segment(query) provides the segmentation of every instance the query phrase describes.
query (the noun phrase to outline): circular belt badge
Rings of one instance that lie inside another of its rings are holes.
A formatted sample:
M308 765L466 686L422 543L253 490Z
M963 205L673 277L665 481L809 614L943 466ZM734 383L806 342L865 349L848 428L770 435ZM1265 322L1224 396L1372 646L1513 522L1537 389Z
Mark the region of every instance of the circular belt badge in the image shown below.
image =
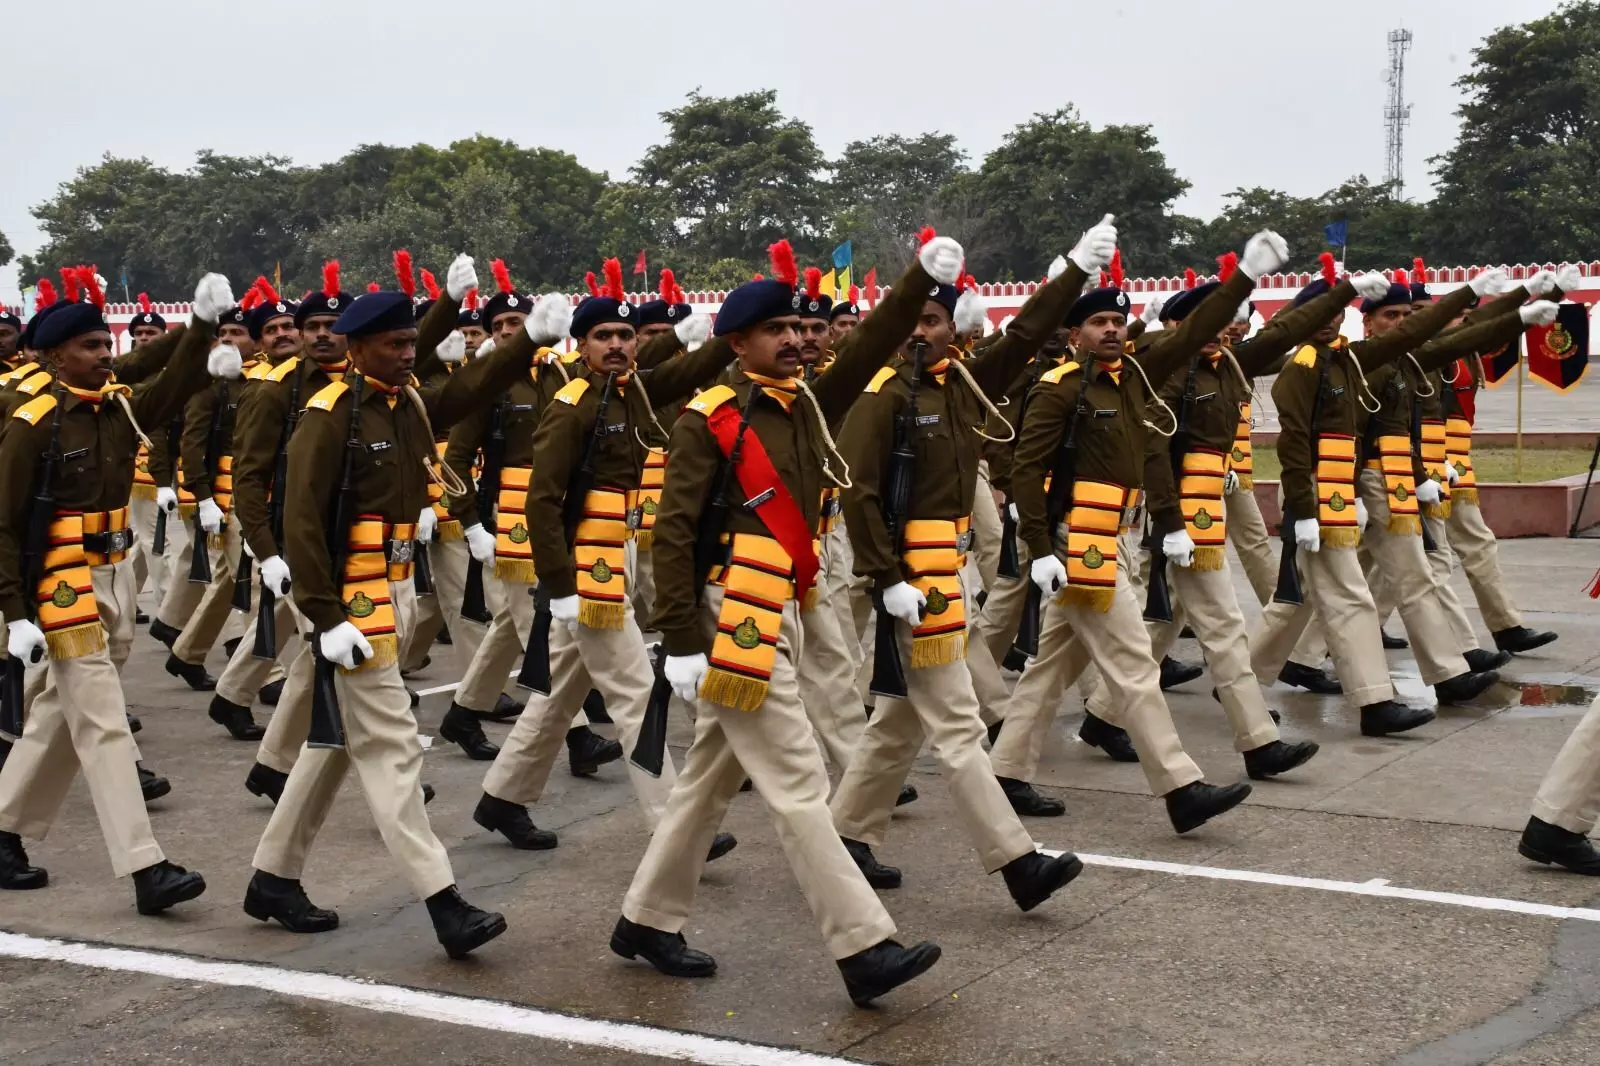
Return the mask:
M525 526L519 521L508 531L507 536L508 540L514 544L519 545L527 543L529 539L529 533Z
M1215 521L1209 514L1206 509L1202 507L1197 512L1193 520L1195 527L1201 530L1206 530L1212 527Z
M949 601L945 594L935 587L928 592L926 599L926 604L928 612L933 615L942 615L949 608Z
M1097 569L1103 566L1105 561L1102 553L1097 546L1092 545L1083 553L1082 560L1085 567L1091 569Z
M593 579L599 583L608 583L612 578L613 572L604 559L597 559L591 568L590 572Z
M1346 500L1337 491L1332 494L1328 504L1330 510L1336 513L1341 512L1348 506Z
M1237 446L1232 449L1231 456L1232 460L1236 463L1242 462L1245 457L1243 450Z
M753 617L748 616L733 629L732 638L736 646L745 650L752 650L761 644L761 636L760 631Z
M1396 485L1394 492L1395 499L1400 502L1404 502L1409 498L1410 494L1405 485L1402 483Z
M59 580L51 595L51 602L53 606L63 609L73 606L78 600L78 593L63 580Z
M348 614L359 619L369 617L376 611L376 603L363 592L357 592L351 599L347 605Z

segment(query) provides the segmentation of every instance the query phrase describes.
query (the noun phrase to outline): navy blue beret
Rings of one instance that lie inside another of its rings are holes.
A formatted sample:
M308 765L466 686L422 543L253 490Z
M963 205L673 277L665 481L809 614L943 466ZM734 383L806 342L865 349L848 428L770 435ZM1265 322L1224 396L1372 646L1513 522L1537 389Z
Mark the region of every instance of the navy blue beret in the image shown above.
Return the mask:
M829 316L830 322L844 316L860 317L861 313L859 303L855 301L834 303Z
M928 298L942 305L953 318L955 307L959 299L960 291L953 285L938 284L928 292Z
M1221 287L1219 282L1206 282L1179 293L1164 305L1160 316L1165 320L1181 322L1199 306L1210 293Z
M630 303L607 296L591 296L584 299L575 310L569 333L575 339L582 340L593 329L603 324L618 323L633 326L637 325L636 309Z
M1115 287L1107 287L1092 290L1080 296L1067 315L1065 325L1069 327L1080 327L1090 316L1105 312L1117 312L1126 315L1130 308L1130 301L1125 291Z
M773 279L747 281L729 293L715 319L713 332L718 337L744 330L761 322L777 317L797 314L798 303L801 297L790 284Z
M35 342L38 330L52 313L65 309L69 305L59 301L39 310L30 318L19 339L19 347L23 349L40 350Z
M1332 288L1325 279L1319 277L1307 284L1291 301L1291 307L1298 307L1329 292Z
M60 303L47 309L48 313L35 317L33 348L42 351L53 349L79 336L98 331L110 331L100 309L95 303L80 302L76 303Z
M330 296L321 289L304 298L293 310L294 320L297 327L303 327L307 319L315 315L340 315L354 298L341 290Z
M509 292L498 292L483 305L482 314L485 328L491 329L496 318L509 313L529 314L533 309L533 301L531 297L513 291Z
M258 305L249 312L245 320L245 325L252 339L259 340L267 323L275 318L287 316L293 318L297 315L294 303L281 300L273 302L264 302Z
M1385 295L1376 300L1363 300L1360 305L1361 314L1369 314L1384 307L1400 305L1409 307L1413 301L1411 289L1409 285L1397 283L1391 283Z
M830 319L833 303L832 299L825 294L821 294L813 301L808 295L801 293L796 313L803 319L807 318L816 319Z
M634 324L640 328L653 325L668 324L675 325L693 315L693 306L686 303L670 303L663 299L652 299L637 306L634 310L636 317Z
M482 329L485 325L481 309L475 308L469 310L464 308L458 313L457 328L474 327Z
M135 315L130 322L130 328L141 326L154 326L165 330L167 325L163 317L154 311L145 311Z
M22 323L18 316L11 312L6 310L0 309L0 325L10 325L20 331L23 327Z
M1414 281L1410 283L1411 302L1416 303L1424 303L1431 302L1432 298L1429 293L1426 284Z
M333 327L333 333L355 338L391 331L414 328L415 322L410 298L401 291L377 291L359 295L345 307Z

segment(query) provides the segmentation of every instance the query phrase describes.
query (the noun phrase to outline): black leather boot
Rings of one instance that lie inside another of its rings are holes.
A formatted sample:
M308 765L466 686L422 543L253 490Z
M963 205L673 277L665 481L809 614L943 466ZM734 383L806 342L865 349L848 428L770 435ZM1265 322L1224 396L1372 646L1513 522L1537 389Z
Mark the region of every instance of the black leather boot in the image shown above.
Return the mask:
M1165 794L1169 818L1176 832L1182 834L1197 828L1209 820L1239 805L1252 791L1251 786L1242 782L1224 786L1213 785L1199 780Z
M288 779L288 775L258 762L253 765L246 778L245 784L246 790L257 796L268 798L274 805L278 803Z
M241 644L242 638L236 637L225 641L223 645L226 656L231 660L236 655L238 648Z
M1470 670L1476 672L1496 670L1510 662L1512 658L1512 652L1501 650L1490 651L1485 649L1473 648L1462 654Z
M669 933L632 922L620 916L610 939L611 951L626 959L642 958L659 972L673 977L696 978L710 977L716 973L716 962L711 955L688 947L681 933Z
M194 691L213 691L216 686L216 679L209 674L203 665L185 663L174 655L169 654L165 664L165 669L168 674L181 679Z
M514 699L505 693L501 693L498 698L494 707L482 716L486 720L498 722L513 720L519 716L526 705Z
M205 891L206 885L202 875L165 860L134 872L133 879L136 892L136 905L140 914L147 915L157 914L179 903L195 899Z
M1019 673L1024 671L1028 662L1028 656L1020 649L1014 646L1005 653L1001 666L1008 671Z
M9 832L0 832L0 890L30 890L45 887L48 882L48 874L45 869L31 866L20 836Z
M473 820L482 827L501 834L516 848L522 850L548 850L558 846L558 836L552 831L538 829L531 820L525 807L484 793L473 813Z
M901 888L902 880L901 869L883 864L876 859L869 845L849 838L841 838L848 853L872 888L882 890Z
M914 786L908 784L903 786L897 796L895 807L907 805L915 801L919 798L919 794L917 790Z
M1138 762L1138 755L1127 732L1086 711L1084 720L1078 732L1079 739L1086 744L1099 748L1112 759L1119 762Z
M1402 650L1409 647L1409 642L1406 638L1392 636L1385 630L1380 630L1381 635L1382 645L1385 650Z
M444 646L453 646L453 639L447 627L441 626L435 637L435 643Z
M714 861L726 855L737 847L738 842L732 833L718 832L708 850L707 862Z
M169 780L139 765L136 767L144 801L149 802L167 795L171 792L171 786Z
M1436 698L1441 705L1453 705L1467 702L1480 695L1499 680L1498 671L1487 670L1480 672L1471 672L1453 677L1434 685Z
M591 689L587 694L582 705L582 709L591 724L614 724L612 719L608 712L604 696L596 689Z
M474 950L505 932L507 927L503 914L483 910L468 903L463 899L456 886L453 885L427 898L425 902L438 939L451 959L463 959Z
M1518 852L1526 858L1546 865L1553 864L1575 873L1591 876L1600 876L1600 854L1585 834L1576 833L1531 816L1518 845Z
M991 749L997 742L1003 727L1004 722L1001 720L993 723L986 728L986 733L989 745Z
M234 739L244 741L255 741L264 736L265 729L255 722L249 708L232 702L219 695L214 695L208 711L208 716L216 723L223 726Z
M150 616L141 609L136 609L135 618L136 625L148 625L150 621Z
M1276 740L1243 753L1248 776L1252 779L1261 780L1270 778L1286 772L1306 763L1319 752L1319 745L1314 742L1287 743L1280 740Z
M150 623L148 633L155 639L170 649L181 635L181 630L165 623L158 616Z
M1066 853L1052 858L1037 852L1030 852L1006 864L1000 871L1014 901L1023 912L1030 911L1045 901L1058 890L1073 880L1082 872L1083 864L1074 854Z
M312 905L299 880L284 878L257 870L248 886L242 908L250 917L263 921L275 920L290 932L305 934L331 931L339 926L337 912Z
M1057 797L1041 795L1031 783L1021 780L997 776L997 779L1014 811L1019 815L1035 817L1058 817L1064 815L1066 810L1064 802Z
M1496 631L1492 635L1497 648L1514 654L1518 654L1544 646L1558 639L1558 635L1550 631L1537 631L1525 626L1517 626Z
M1282 668L1278 677L1278 682L1294 687L1298 687L1317 694L1328 695L1337 695L1343 692L1342 685L1335 679L1327 675L1323 670L1309 667L1288 660Z
M277 706L285 685L285 678L270 682L261 688L258 694L259 701L266 706Z
M1377 703L1364 706L1360 709L1362 734L1366 736L1381 737L1413 729L1432 721L1436 716L1432 709L1412 707L1388 699Z
M1203 668L1198 665L1182 663L1168 656L1163 658L1160 664L1160 688L1164 691L1197 679L1203 674Z
M592 777L602 765L622 758L623 750L619 742L602 737L586 726L578 726L569 730L566 736L570 772L577 777Z
M136 734L142 730L142 721L136 716L130 713L126 713L125 716L128 726L130 734Z
M890 938L839 961L838 965L852 1003L865 1008L875 999L923 974L941 958L941 948L933 942L922 942L908 949Z
M453 702L442 720L439 729L439 735L444 739L458 745L465 754L474 761L492 761L498 754L500 749L485 736L478 714Z

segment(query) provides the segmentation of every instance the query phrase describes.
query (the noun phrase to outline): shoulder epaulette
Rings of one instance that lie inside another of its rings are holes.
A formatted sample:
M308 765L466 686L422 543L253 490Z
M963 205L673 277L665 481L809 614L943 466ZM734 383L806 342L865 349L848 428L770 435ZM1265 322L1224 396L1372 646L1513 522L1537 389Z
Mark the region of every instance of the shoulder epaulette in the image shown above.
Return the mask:
M1057 384L1068 375L1080 369L1080 363L1069 360L1049 370L1040 377L1041 382Z
M329 384L317 392L306 405L307 410L316 409L327 411L331 411L342 395L349 389L349 385L341 380Z
M590 387L588 379L580 377L569 382L558 391L555 398L560 402L570 405L577 405Z
M700 393L686 405L686 409L694 411L702 415L709 417L713 411L737 397L734 389L726 385L717 385Z
M28 395L37 395L40 389L49 384L53 379L50 373L41 371L17 382L15 386L15 391Z
M563 364L570 365L580 359L582 355L581 350L575 349L572 352L558 353L560 359Z
M890 366L885 366L877 372L863 391L870 394L877 394L885 383L897 375L897 368Z
M263 361L258 361L244 371L243 376L244 380L257 381L262 380L266 378L268 373L273 369L270 363Z
M1315 345L1307 344L1297 350L1292 360L1294 364L1307 367L1315 367L1318 356L1318 350Z
M292 357L273 367L269 367L262 376L266 380L274 382L280 382L295 372L300 362L300 357Z
M24 421L32 425L37 425L42 418L56 407L57 401L53 394L47 394L35 398L22 405L13 413L13 417Z
M27 362L5 373L0 378L0 387L22 380L40 369L38 362Z

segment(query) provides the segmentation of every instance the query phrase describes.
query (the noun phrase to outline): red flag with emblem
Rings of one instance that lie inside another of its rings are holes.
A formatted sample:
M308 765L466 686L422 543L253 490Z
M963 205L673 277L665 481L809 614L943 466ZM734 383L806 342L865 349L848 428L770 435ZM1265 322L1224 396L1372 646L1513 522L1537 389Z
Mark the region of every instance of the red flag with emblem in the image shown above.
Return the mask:
M1521 357L1521 347L1522 341L1520 337L1512 340L1497 351L1483 354L1481 358L1484 374L1484 383L1489 387L1498 387L1514 372Z
M1536 380L1557 392L1564 393L1577 386L1586 371L1588 363L1589 333L1588 306L1581 303L1563 303L1559 308L1556 321L1547 326L1532 327L1527 332L1528 372Z
M638 253L632 273L635 275L648 275L647 264L646 249L641 249Z

